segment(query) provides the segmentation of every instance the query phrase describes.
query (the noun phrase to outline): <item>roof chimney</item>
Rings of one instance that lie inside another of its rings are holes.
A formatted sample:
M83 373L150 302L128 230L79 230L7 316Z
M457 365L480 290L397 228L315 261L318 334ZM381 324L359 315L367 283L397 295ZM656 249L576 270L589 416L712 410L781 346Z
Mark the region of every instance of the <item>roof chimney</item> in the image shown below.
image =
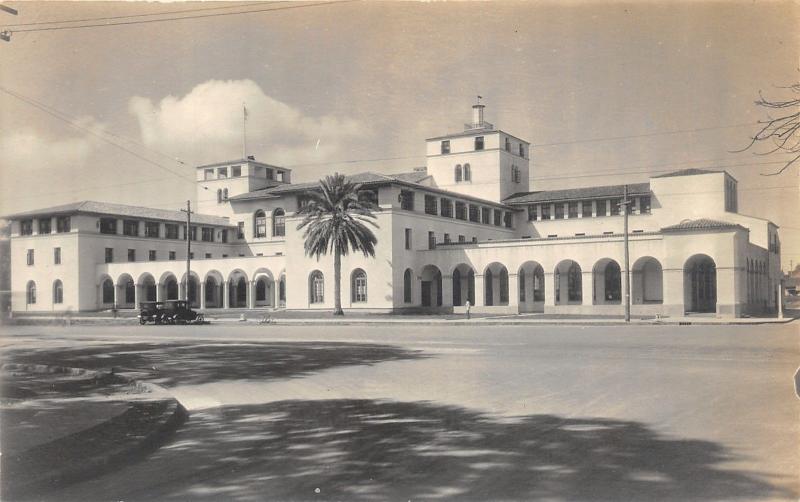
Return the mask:
M248 155L246 160L255 161L255 156L251 155Z
M484 120L484 110L485 106L481 104L476 104L472 106L473 110L473 128L479 128L483 126Z

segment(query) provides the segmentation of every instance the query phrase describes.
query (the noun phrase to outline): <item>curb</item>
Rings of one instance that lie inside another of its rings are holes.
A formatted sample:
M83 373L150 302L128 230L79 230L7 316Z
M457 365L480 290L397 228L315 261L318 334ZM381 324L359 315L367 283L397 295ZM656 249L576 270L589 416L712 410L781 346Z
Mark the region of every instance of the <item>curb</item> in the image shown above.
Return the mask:
M154 451L189 418L188 411L173 397L155 400L130 402L126 411L102 423L42 445L37 446L13 456L0 456L4 481L2 485L2 500L11 500L35 498L71 483L91 478L119 467L132 460L141 458ZM131 380L131 384L163 392L167 391L155 385ZM30 365L37 368L43 365Z

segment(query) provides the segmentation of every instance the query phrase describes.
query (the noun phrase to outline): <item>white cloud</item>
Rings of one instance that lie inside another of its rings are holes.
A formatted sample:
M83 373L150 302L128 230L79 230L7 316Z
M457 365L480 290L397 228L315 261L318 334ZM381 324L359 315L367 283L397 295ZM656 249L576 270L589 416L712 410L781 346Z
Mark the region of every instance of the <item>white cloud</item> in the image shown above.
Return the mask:
M30 131L19 131L0 137L0 165L5 166L10 169L23 170L27 171L45 169L61 166L66 167L82 167L87 159L95 150L97 146L95 141L86 136L82 136L63 139L49 139Z
M147 98L136 96L129 101L129 110L138 120L143 141L149 146L196 163L205 163L241 157L242 148L242 105L246 104L248 113L247 128L248 154L266 162L281 164L334 160L345 154L347 142L365 134L365 129L356 121L329 116L311 117L292 107L265 94L257 84L250 80L226 81L212 80L198 85L183 97L167 96L156 104Z

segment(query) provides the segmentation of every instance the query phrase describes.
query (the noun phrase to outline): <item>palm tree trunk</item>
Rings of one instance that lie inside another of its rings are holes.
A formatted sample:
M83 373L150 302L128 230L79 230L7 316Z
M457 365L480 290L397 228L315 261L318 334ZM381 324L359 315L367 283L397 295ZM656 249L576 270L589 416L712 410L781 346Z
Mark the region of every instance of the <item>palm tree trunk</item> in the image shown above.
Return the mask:
M337 245L335 246L334 253L334 303L335 301L333 316L338 316L344 315L341 305L341 253Z

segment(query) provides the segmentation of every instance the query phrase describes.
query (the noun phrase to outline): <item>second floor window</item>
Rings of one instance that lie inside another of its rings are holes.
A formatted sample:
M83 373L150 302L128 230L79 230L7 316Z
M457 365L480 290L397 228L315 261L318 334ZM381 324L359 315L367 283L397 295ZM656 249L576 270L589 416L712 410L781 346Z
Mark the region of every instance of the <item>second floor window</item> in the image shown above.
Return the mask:
M54 264L59 265L57 264L61 264L61 249L60 247L56 247L55 249L54 247Z
M480 222L480 210L479 206L474 205L470 204L468 209L469 221L474 222Z
M483 207L485 208L481 208L481 219L482 223L487 224L491 224L491 210L488 208Z
M168 259L171 261L177 260L176 259L176 252L174 251L169 251L168 255Z
M441 200L441 216L446 217L453 218L453 204L452 200L443 198Z
M425 203L425 214L436 215L438 214L438 210L437 197L430 195L425 195L424 199Z
M465 203L456 201L455 206L455 215L456 219L467 220L467 207Z
M578 214L578 202L569 202L568 205L568 217L571 218L577 218Z
M129 262L135 262L136 260L136 254L135 249L128 249L127 254L128 263Z
M544 204L540 206L541 208L541 219L544 220L550 220L551 218L551 205L549 204Z
M495 209L493 214L494 218L494 225L497 226L501 226L502 224L502 213L499 209Z
M178 224L165 224L165 237L168 239L178 239L179 237Z
M138 221L132 220L123 220L123 234L127 236L138 236Z
M20 223L20 235L32 235L33 225L33 224L32 220L22 220Z
M406 228L404 233L405 239L405 249L407 250L411 250L412 248L412 229L408 228Z
M145 222L145 237L154 238L159 238L159 222Z
M237 225L237 239L242 240L240 239L244 239L244 222L238 222Z
M56 218L57 228L57 232L62 233L70 231L70 216L62 216Z
M26 257L26 261L27 265L31 266L34 265L34 250L32 249L28 249L27 252Z
M482 136L477 136L479 137L475 137L474 144L474 148L476 151L485 149L484 148L484 137Z
M202 227L201 231L202 233L201 238L203 242L213 242L214 240L214 228L208 227Z
M651 211L651 200L650 196L643 196L645 197L640 197L639 203L640 213L643 214L649 214Z
M266 237L266 215L263 210L259 210L255 212L254 227L254 236L257 238L261 238Z
M277 237L281 237L285 236L285 211L282 209L276 209L273 213L273 236Z
M401 209L413 211L414 209L414 192L409 190L401 190L400 197Z
M50 234L51 232L51 219L49 218L44 218L39 220L39 234Z
M157 259L157 254L156 250L149 250L148 255L149 262L150 261L156 261Z
M105 248L105 250L104 259L105 263L113 263L113 248Z
M228 242L228 231L227 229L223 229L221 232L221 242L226 243Z
M117 222L116 218L100 218L100 233L107 234L117 234Z
M450 141L448 140L443 140L441 143L441 154L449 154L450 152Z
M436 242L435 233L429 230L428 235L428 249L435 249L436 245Z

